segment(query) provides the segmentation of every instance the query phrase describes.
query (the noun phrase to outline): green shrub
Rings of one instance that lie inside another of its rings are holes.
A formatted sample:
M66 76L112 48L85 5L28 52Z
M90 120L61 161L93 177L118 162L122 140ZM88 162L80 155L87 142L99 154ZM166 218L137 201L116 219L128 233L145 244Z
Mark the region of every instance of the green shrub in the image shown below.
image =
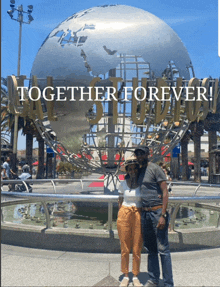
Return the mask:
M57 172L60 174L69 174L74 171L77 172L81 172L81 169L78 167L68 162L63 162L61 161L57 167Z

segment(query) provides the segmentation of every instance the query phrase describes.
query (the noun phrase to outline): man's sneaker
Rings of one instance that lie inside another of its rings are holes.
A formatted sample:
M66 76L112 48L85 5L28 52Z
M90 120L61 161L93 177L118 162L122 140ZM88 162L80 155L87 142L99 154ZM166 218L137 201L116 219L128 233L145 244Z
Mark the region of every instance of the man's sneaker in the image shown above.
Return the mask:
M146 285L143 286L145 287L157 287L158 285L150 280L148 280L146 284Z
M124 277L120 284L120 287L127 287L129 284L129 278L125 277Z
M133 278L133 286L138 287L142 287L143 285L143 283L142 285L137 277L135 278Z

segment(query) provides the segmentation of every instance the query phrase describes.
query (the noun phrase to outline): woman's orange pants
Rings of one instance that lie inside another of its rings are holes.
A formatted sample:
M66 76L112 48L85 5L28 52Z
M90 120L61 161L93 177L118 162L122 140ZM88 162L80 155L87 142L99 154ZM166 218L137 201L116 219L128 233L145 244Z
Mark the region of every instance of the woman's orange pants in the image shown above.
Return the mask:
M142 244L143 244L141 228L141 208L133 207L127 207L122 205L118 213L117 225L118 233L121 245L121 271L124 273L129 273L129 255L132 248L133 254L133 265L132 272L136 277L140 271L140 264Z

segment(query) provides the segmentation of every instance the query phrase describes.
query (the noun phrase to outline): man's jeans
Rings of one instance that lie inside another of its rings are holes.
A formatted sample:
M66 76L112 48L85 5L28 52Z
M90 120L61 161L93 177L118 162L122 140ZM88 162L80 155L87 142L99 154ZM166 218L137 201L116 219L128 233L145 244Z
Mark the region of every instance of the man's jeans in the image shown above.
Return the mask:
M144 242L144 246L148 254L148 272L150 279L153 283L158 284L159 282L160 273L159 264L158 253L160 253L163 276L164 286L168 287L174 286L173 282L172 269L171 258L169 249L168 236L168 230L169 220L168 215L166 219L166 224L165 228L161 230L157 228L158 221L161 215L162 210L161 208L154 211L142 211L142 216L141 218L143 238Z

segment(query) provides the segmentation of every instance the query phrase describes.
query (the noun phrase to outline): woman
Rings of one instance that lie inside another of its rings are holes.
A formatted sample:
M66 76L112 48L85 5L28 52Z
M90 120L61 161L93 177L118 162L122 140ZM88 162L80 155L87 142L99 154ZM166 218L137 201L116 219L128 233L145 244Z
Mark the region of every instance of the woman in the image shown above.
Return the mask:
M124 274L124 277L120 285L122 287L127 287L129 283L129 279L128 275L129 271L129 255L131 248L133 251L133 266L132 270L133 276L133 286L143 286L137 277L140 271L140 261L142 245L141 220L141 207L140 188L137 182L139 171L139 165L137 161L136 157L131 157L126 160L125 165L126 172L125 181L121 182L118 190L119 192L119 208L117 224L118 233L121 245L121 270Z

